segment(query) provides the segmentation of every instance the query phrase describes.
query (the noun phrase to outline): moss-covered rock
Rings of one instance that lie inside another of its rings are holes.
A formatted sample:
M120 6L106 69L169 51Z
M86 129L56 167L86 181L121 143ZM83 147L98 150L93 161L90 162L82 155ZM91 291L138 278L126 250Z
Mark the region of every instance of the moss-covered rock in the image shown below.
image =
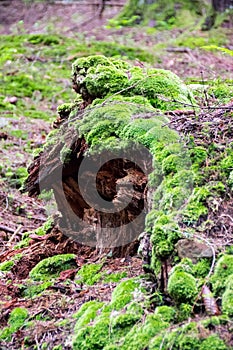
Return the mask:
M59 255L56 255L52 257L44 259L37 264L30 272L30 278L31 278L36 281L41 280L41 281L46 280L50 280L51 278L55 278L59 276L60 272L66 270L73 268L76 268L77 266L75 262L75 255L73 254L63 254Z

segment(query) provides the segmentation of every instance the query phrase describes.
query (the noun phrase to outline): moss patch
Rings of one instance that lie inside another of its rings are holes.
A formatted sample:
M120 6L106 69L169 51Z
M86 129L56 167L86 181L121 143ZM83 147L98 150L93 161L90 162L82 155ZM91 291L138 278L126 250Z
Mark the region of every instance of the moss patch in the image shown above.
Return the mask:
M214 292L218 295L223 293L223 292L226 287L226 285L227 277L233 274L233 255L226 255L228 254L221 256L217 263L216 263L213 276L212 275L211 280Z
M86 264L82 266L82 267L78 272L76 276L76 279L78 283L84 283L82 284L92 285L99 281L102 275L102 273L99 273L103 265L104 264Z
M7 341L10 341L11 339L12 334L19 330L23 325L28 316L28 312L27 309L18 307L12 310L9 318L8 323L9 326L0 331L0 339Z
M195 278L191 275L185 272L183 272L175 271L170 277L168 281L168 292L177 303L188 302L192 303L197 295L198 293Z
M60 254L62 255L58 255L48 258L47 258L39 262L30 272L30 278L31 278L36 281L41 280L41 281L46 280L50 280L51 278L55 278L59 276L60 272L66 270L73 268L76 268L77 266L75 262L75 255L73 254Z

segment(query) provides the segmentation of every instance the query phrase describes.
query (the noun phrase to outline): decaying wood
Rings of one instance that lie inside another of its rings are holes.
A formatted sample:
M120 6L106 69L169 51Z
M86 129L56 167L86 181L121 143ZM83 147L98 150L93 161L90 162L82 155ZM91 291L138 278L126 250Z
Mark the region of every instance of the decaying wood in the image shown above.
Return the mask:
M138 231L138 225L141 225L143 230L144 225L147 190L147 178L141 169L126 159L116 159L105 163L98 172L97 176L90 170L86 170L80 174L80 165L85 156L85 152L88 147L84 138L78 137L72 128L68 128L64 135L65 141L59 143L59 135L58 142L40 154L29 168L29 176L26 183L25 191L28 191L30 196L36 196L40 193L42 189L53 190L58 209L61 215L58 223L63 233L75 240L93 246L105 246L108 241L108 237L106 237L106 228L119 228L120 237L127 234L127 243L135 241L135 231ZM116 211L114 212L105 212L94 208L90 203L95 202L95 189L91 190L94 184L100 196L106 201L112 204ZM71 151L69 159L62 162L60 158L60 152L66 141ZM108 244L113 247L118 247L122 246L121 239L114 235L113 241ZM79 186L78 176L85 179L85 185L81 190ZM99 162L98 155L96 155L92 162ZM121 205L126 202L129 203L125 208L121 209ZM130 222L130 228L127 226L127 233L125 228ZM126 252L127 248L118 250ZM83 191L87 197L83 199ZM105 237L103 243L103 228ZM133 221L140 215L140 219ZM131 248L136 245L132 244Z

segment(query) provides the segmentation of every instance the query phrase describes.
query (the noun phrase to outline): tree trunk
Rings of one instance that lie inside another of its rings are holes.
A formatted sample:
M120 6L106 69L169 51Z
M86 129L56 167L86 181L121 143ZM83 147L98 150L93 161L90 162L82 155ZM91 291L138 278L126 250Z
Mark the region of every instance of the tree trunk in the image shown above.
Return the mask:
M233 6L233 0L212 0L211 2L212 6L209 14L206 18L204 23L202 27L202 30L208 30L212 28L216 23L216 20L218 13L222 13L223 12L227 9ZM226 22L232 22L232 18L228 19L225 19Z
M219 12L224 12L224 11L232 6L233 6L233 0L212 0L212 6L214 10L214 11Z

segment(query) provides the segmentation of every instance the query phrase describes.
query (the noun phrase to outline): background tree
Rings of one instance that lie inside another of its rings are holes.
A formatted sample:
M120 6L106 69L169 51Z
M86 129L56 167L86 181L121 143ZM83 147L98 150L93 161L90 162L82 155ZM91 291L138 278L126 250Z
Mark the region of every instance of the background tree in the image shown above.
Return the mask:
M233 6L233 0L212 0L212 6L214 10L218 12L222 12L229 8Z
M201 17L206 18L204 29L209 29L215 22L218 13L223 12L227 9L233 7L233 0L177 0L170 0L166 1L160 0L128 0L122 11L117 18L117 21L122 25L135 24L139 24L143 23L152 27L165 27L174 25L177 26L191 23L195 21L197 17Z
M228 9L232 9L233 7L233 0L211 0L211 7L208 14L202 27L203 30L209 30L216 22L217 16L222 13ZM225 21L231 22L232 23L233 22L232 17L232 13L228 13L228 19L226 15ZM222 20L224 19L223 17Z

